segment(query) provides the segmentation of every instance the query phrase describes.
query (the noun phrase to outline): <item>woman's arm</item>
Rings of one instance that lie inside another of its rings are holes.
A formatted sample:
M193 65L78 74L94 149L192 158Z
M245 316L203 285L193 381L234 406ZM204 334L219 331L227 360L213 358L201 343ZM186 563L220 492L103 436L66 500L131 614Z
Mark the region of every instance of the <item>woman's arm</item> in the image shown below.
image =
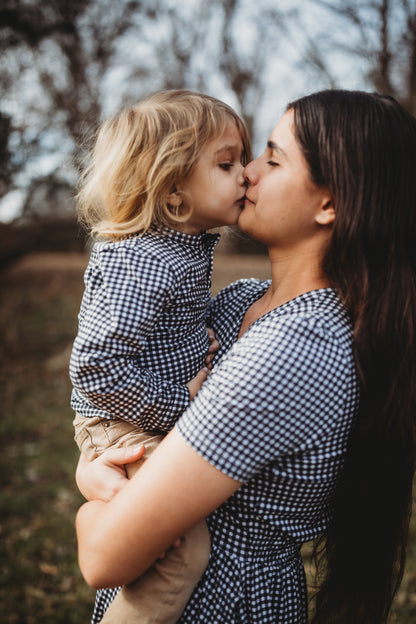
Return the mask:
M161 552L173 544L178 535L184 535L188 529L204 518L238 489L241 484L223 473L202 458L182 437L175 428L136 474L110 502L94 501L83 505L78 512L76 523L79 547L79 564L86 581L95 588L112 587L127 583L142 574L158 557Z

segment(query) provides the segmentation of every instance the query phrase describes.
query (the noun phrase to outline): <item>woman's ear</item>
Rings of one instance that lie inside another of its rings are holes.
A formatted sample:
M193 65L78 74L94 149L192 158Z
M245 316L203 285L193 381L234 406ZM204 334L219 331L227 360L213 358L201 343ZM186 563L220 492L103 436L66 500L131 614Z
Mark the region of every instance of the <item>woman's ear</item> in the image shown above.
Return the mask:
M315 220L319 225L325 226L329 225L333 223L335 219L335 211L333 202L331 197L327 196L323 200L316 215Z
M181 206L183 202L181 194L175 191L175 192L170 193L167 197L167 203L172 206L175 207L179 207Z

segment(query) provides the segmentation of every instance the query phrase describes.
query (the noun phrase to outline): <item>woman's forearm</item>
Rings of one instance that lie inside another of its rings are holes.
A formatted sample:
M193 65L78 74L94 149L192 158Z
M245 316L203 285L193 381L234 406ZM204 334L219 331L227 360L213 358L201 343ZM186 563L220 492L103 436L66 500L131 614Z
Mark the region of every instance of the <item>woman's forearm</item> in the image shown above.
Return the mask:
M78 540L78 556L80 569L84 577L88 584L97 589L103 587L101 578L98 582L94 575L94 571L98 569L99 564L95 563L94 555L97 551L94 539L97 535L97 530L99 530L102 512L107 503L100 500L94 500L81 506L77 514L76 521L76 528Z

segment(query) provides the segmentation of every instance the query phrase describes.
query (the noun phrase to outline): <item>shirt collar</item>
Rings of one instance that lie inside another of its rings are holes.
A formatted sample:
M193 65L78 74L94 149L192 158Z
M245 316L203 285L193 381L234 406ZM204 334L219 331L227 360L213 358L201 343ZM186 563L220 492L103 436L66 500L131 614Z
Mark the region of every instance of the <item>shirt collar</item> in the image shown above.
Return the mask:
M199 247L212 248L216 246L220 238L220 233L212 233L204 232L195 235L182 232L166 226L161 226L156 230L152 230L152 233L157 236L168 236L172 239L181 244L192 247Z

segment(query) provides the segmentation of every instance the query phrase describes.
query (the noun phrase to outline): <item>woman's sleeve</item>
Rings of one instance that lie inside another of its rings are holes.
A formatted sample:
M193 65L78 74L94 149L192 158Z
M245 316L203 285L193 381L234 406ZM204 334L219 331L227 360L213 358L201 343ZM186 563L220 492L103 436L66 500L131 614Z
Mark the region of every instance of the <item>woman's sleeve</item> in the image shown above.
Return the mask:
M252 327L232 348L209 377L196 397L177 424L180 433L197 452L227 475L241 482L247 481L269 463L283 455L297 453L316 443L330 432L343 412L351 362L334 335L326 331L311 318L287 315L282 317L277 323L271 319Z
M185 385L174 383L147 369L138 366L136 359L146 346L146 342L175 286L174 275L166 264L150 256L140 255L125 247L111 248L100 252L98 260L99 266L99 277L102 283L94 300L89 301L81 321L79 332L75 340L70 365L70 374L73 385L82 395L97 408L117 417L130 421L146 429L170 430L190 402L189 391Z

